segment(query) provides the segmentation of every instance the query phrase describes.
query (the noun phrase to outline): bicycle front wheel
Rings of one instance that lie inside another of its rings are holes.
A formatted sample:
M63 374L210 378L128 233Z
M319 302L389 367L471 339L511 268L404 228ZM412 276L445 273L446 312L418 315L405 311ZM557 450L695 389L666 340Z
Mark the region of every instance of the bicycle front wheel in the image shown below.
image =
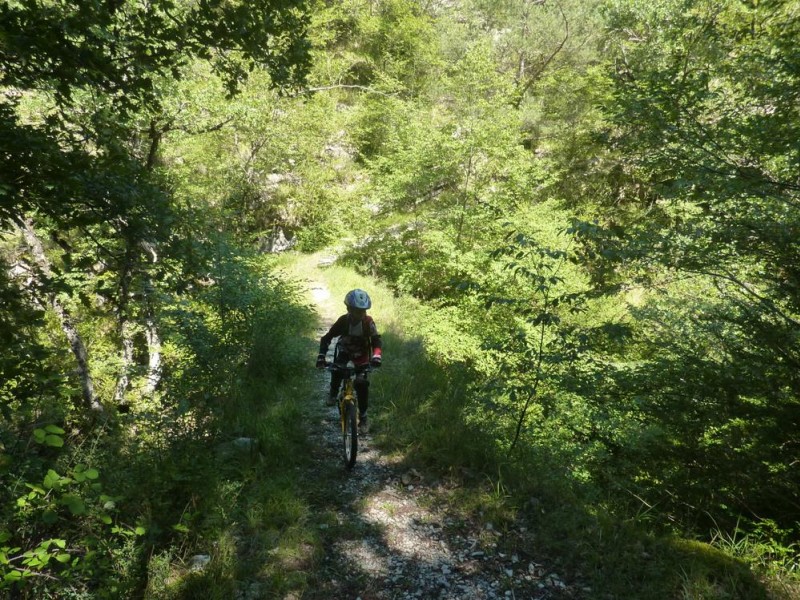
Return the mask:
M357 421L356 406L351 402L345 405L344 412L342 436L343 442L343 456L346 469L352 469L356 461L358 442Z

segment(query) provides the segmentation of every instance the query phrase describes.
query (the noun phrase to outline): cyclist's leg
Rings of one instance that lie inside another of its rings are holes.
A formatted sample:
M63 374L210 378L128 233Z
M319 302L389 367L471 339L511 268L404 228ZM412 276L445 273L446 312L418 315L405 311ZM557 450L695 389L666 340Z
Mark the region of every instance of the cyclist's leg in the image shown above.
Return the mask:
M342 382L344 378L343 374L335 370L331 372L329 404L335 404ZM333 361L335 365L344 366L349 359L348 353L339 344L339 340L334 350L334 357Z
M331 376L329 396L327 400L327 404L332 405L336 404L336 398L340 389L343 378L342 374L336 371L332 371Z
M365 374L361 374L354 380L354 387L357 395L360 419L364 423L366 423L367 417L367 413L369 402L369 382Z

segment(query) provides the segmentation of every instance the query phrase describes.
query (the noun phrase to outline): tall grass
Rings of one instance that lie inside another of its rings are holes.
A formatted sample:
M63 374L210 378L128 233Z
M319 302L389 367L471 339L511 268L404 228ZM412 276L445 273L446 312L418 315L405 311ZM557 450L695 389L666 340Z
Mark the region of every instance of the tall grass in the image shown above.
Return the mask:
M800 597L788 586L781 587L748 567L741 555L718 540L711 544L683 538L657 526L635 498L628 504L619 503L619 493L610 493L595 482L575 478L568 452L544 445L526 447L509 458L496 438L495 416L484 396L489 392L478 384L480 365L479 347L444 310L434 311L409 298L397 297L386 287L343 266L318 267L318 256L292 257L294 269L308 279L324 283L331 291L329 309L332 315L344 310L341 301L348 290L357 287L368 290L373 300L372 314L384 338L384 367L372 376L371 396L373 435L386 453L393 453L405 464L426 470L433 475L458 481L438 500L465 518L490 520L496 525L535 532L521 550L570 576L583 598L735 598L744 599Z
M298 290L267 303L251 324L251 348L232 385L214 408L209 442L189 456L196 474L181 501L188 502L188 517L182 517L169 546L154 552L149 562L145 598L230 598L244 592L261 597L281 596L304 585L301 573L287 577L282 561L289 557L314 553L313 531L304 526L309 514L308 503L299 490L298 474L310 459L309 443L304 426L307 401L314 396L314 381L308 377L313 340L309 335L316 323L315 315L307 308ZM204 568L195 570L193 562L206 555L210 560Z
M129 411L87 433L65 426L56 437L63 445L34 447L22 463L3 463L3 482L13 483L0 494L0 558L0 576L23 563L21 554L43 540L54 539L47 564L31 570L30 576L15 584L0 581L0 597L29 598L233 598L244 590L253 597L279 597L305 586L302 569L287 575L286 565L313 559L318 550L307 493L301 481L313 453L304 425L309 400L315 396L315 381L310 377L316 319L296 285L272 275L271 268L254 258L224 265L230 276L204 296L183 300L164 318L166 372L160 393L148 398L132 398ZM51 493L28 497L29 484L38 487L51 470ZM21 436L30 433L20 414L17 422L7 424ZM77 486L74 473L90 472ZM53 423L54 415L41 415L44 424ZM55 549L70 548L57 556Z

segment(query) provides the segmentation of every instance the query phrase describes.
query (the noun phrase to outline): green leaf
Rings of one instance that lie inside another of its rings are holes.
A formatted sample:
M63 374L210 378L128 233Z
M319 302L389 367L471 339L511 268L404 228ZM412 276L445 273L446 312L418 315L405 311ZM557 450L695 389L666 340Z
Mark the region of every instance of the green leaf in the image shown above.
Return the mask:
M41 495L45 495L46 493L45 489L40 486L34 484L26 483L25 485L32 490L37 493Z
M44 429L42 429L36 428L33 433L35 440L39 443L44 443L45 437L46 437L46 433Z
M46 475L43 481L44 487L48 489L52 489L57 486L60 480L61 480L61 476L53 470L51 468Z
M52 434L57 434L61 435L65 434L65 430L57 426L53 425L49 425L45 427L45 431Z
M145 528L141 526L137 526L134 531L135 531L136 535L141 536L145 534L146 533L146 529Z
M47 435L44 441L45 444L52 447L62 447L64 444L63 438L56 435Z
M105 514L100 514L99 518L101 522L107 525L110 525L113 521L111 517L109 515Z
M86 514L86 508L82 499L76 495L70 494L65 494L61 499L60 503L65 506L67 506L73 515L81 515Z
M9 540L12 536L9 532L5 531L0 531L0 543L4 543Z
M57 522L58 516L56 512L52 510L48 509L43 512L42 517L42 521L46 524L51 525Z
M58 553L55 558L58 562L65 563L69 562L71 559L71 555L67 553Z
M94 468L90 468L84 472L85 477L91 480L94 480L99 478L99 471Z

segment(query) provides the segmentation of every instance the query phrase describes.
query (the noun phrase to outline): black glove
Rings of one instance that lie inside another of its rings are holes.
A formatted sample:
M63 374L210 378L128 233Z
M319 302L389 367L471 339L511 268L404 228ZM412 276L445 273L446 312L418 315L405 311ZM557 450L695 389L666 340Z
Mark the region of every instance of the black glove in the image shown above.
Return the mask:
M320 353L317 358L316 363L316 368L320 369L325 368L326 364L325 358L325 354L321 353Z

